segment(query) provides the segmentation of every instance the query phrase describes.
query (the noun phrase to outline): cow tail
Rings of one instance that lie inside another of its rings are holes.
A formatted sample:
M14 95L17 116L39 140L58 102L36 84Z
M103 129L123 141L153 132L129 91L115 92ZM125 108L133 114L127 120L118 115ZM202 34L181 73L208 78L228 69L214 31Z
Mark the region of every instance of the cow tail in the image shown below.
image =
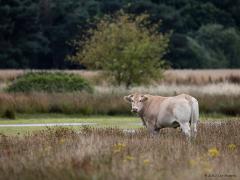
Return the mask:
M196 130L199 119L199 108L198 101L194 98L192 98L191 105L191 117L190 121L191 125L191 134L192 134L196 133L197 129Z

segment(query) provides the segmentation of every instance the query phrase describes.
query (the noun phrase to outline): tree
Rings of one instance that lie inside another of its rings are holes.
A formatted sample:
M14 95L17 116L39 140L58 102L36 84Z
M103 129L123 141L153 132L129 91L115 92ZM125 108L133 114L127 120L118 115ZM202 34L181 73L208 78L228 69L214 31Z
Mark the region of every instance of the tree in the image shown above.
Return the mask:
M96 16L98 8L96 2L93 0L84 1L86 0L69 0L65 1L57 0L40 0L40 10L41 8L40 18L43 29L44 36L49 40L49 45L50 49L49 53L44 57L40 59L41 63L38 64L45 65L41 68L47 68L52 67L62 69L70 66L69 62L65 61L65 55L71 53L72 49L67 42L74 38L77 33L84 34L84 30L88 28L87 20L91 19L90 15L91 16Z
M200 28L197 32L192 35L199 43L200 44L204 45L209 53L210 60L209 60L203 64L207 65L204 67L210 68L214 67L215 68L225 68L223 67L232 68L239 68L240 66L240 59L239 61L240 53L239 51L240 47L240 32L233 28L225 28L221 25L217 24L211 24L209 25L205 25Z
M157 79L161 78L162 71L164 64L163 57L168 46L169 38L169 34L162 34L157 31L158 25L152 25L151 28L147 28L149 15L144 14L137 16L129 15L121 11L112 16L105 16L100 20L95 29L90 29L90 36L83 41L75 41L74 45L77 45L77 51L76 55L69 58L70 59L82 63L89 68L102 69L110 79L119 85L124 84L127 88L134 84L146 83L152 79Z
M73 39L80 38L86 35L89 28L95 27L96 19L101 19L105 14L112 15L121 9L136 16L145 13L149 14L148 20L150 24L157 24L161 18L162 22L156 29L159 33L172 32L171 41L168 54L164 56L167 61L171 63L173 68L226 68L239 67L239 41L240 19L239 13L240 9L240 0L137 0L77 0L0 0L0 68L31 68L48 69L82 68L82 64L65 61L66 55L75 53L75 48L68 43ZM214 46L211 41L213 39L209 33L213 33L214 37L214 41L218 42L217 35L222 42ZM215 28L215 24L222 26L223 33ZM225 44L224 48L220 47Z
M48 44L48 40L44 36L41 30L42 29L39 23L39 8L37 0L1 0L0 3L0 64L0 68L24 68L28 67L37 62L38 56L40 54L45 54L49 51Z

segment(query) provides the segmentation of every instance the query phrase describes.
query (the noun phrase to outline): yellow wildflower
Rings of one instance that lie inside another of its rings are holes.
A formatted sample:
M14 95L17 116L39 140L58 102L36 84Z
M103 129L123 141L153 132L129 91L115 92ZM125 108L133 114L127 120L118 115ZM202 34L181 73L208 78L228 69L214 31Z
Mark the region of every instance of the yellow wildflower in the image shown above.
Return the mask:
M151 162L147 159L146 159L143 161L144 165L147 165Z
M64 144L65 143L65 139L60 139L59 142L59 144Z
M117 153L121 152L121 150L117 149L116 149L112 152Z
M52 149L51 146L46 146L44 149L45 152L48 152Z
M233 151L234 150L235 150L237 146L234 144L229 144L228 147L228 149Z
M208 161L205 161L201 162L202 167L205 172L207 173L211 173L213 170L213 169L209 162Z
M131 161L134 160L134 157L128 155L128 156L125 157L125 160Z
M209 149L208 151L208 155L211 157L215 157L219 156L219 150L218 152L217 148L214 147L214 148Z
M193 159L189 161L190 166L196 166L198 162L196 161L198 160L193 160Z
M116 147L120 149L123 149L127 146L123 143L119 143L115 145Z
M122 151L122 149L123 151L126 146L124 143L118 143L116 144L115 144L113 148L114 150L113 151L114 153L118 153Z

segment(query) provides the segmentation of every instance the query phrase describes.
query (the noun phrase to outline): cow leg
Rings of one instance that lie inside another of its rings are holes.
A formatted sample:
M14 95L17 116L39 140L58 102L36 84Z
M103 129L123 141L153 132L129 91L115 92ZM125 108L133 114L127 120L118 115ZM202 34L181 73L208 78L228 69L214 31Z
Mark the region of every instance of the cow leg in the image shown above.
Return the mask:
M148 130L151 136L157 135L158 134L158 130L157 132L154 128L148 128Z
M151 136L157 135L160 129L161 128L157 128L155 122L157 122L153 119L149 119L151 120L145 121L146 125L146 127Z
M145 126L146 128L146 122L145 121L141 116L141 119L144 127Z
M191 134L191 132L190 128L189 123L181 123L180 126L183 132L186 136L186 137L190 138Z
M192 130L191 135L195 138L196 138L197 132L197 123L193 123L192 126Z
M149 125L148 127L147 125L147 129L152 137L158 134L160 129L157 129L153 126Z

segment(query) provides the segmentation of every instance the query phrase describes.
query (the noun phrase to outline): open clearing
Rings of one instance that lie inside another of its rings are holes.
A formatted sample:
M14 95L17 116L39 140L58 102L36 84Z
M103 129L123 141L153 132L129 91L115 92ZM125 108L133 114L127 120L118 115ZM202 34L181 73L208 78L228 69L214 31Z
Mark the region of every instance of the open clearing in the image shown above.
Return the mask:
M137 117L115 116L84 116L72 115L50 114L40 114L36 115L18 115L17 119L15 120L3 120L5 119L0 120L0 133L6 134L9 135L23 134L37 130L46 129L46 128L50 123L50 127L53 124L63 124L63 126L67 126L70 128L76 129L76 130L80 128L80 125L91 125L97 127L117 127L122 129L137 128L142 127L138 124L141 122ZM89 124L81 124L83 123L91 123ZM28 124L32 124L31 126ZM76 125L74 126L71 125Z
M30 132L37 130L46 129L46 127L61 126L66 126L73 129L78 130L81 126L85 126L85 125L104 128L105 127L113 127L123 129L135 129L142 128L141 121L138 117L132 116L81 116L77 115L47 114L36 114L32 115L24 114L18 114L16 120L12 120L0 119L0 133L8 135L24 134ZM233 120L240 120L240 117L228 117L217 114L215 115L201 115L201 122L219 122Z

